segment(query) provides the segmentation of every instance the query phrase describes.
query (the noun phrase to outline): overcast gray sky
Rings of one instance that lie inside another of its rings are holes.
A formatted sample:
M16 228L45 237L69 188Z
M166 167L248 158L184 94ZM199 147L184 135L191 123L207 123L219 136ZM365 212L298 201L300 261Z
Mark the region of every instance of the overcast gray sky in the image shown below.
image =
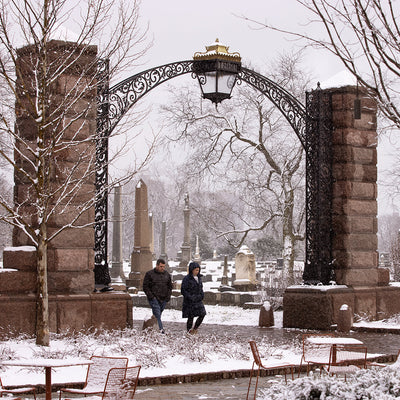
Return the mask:
M306 30L312 27L307 26L308 16L303 9L293 0L205 0L198 2L187 0L142 0L141 13L143 21L148 21L150 25L149 33L154 39L154 44L148 53L146 59L146 67L152 67L170 62L191 59L195 51L205 51L205 46L212 43L217 38L223 43L229 46L229 51L241 53L243 65L261 68L276 57L281 52L288 52L299 49L299 44L289 40L280 33L258 28L241 17L245 17L262 22L266 21L289 30ZM317 80L323 81L342 69L339 63L326 55L317 57L315 52L308 51L305 55L305 63L312 68Z

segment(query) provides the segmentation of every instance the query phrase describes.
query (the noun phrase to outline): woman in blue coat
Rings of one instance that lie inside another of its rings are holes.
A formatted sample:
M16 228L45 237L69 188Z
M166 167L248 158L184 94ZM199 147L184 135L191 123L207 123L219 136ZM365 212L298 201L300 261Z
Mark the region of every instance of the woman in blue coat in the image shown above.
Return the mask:
M200 271L200 265L195 262L190 262L189 267L189 272L183 279L181 287L181 293L183 296L182 318L188 318L187 323L187 331L192 334L196 333L206 314L206 311L203 302L204 294ZM193 323L194 317L198 317L195 323L193 328Z

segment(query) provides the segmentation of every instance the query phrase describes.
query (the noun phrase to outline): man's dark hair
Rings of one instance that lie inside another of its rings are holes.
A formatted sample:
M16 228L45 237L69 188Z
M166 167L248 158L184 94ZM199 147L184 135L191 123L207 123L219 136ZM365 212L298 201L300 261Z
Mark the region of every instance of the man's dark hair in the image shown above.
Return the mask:
M166 264L164 259L159 258L156 262L156 265L165 264Z

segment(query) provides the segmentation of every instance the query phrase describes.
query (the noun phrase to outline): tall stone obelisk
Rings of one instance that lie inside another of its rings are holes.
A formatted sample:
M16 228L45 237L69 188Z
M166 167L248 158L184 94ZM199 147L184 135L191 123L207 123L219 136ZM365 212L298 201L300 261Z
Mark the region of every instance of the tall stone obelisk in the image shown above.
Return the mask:
M122 186L116 186L114 190L114 210L112 223L113 227L112 242L112 258L110 272L111 277L113 282L124 282L125 278L123 270L123 262L122 239L122 217L121 213L122 205Z
M143 279L146 272L152 268L152 253L150 248L151 244L150 229L150 224L148 208L148 196L147 187L143 180L140 180L137 185L135 191L135 203L134 236L134 247L131 256L131 271L126 282L127 287L131 287L133 286L139 289L142 287Z
M183 212L184 214L184 240L181 246L181 251L182 255L180 264L179 265L179 269L183 270L187 270L188 263L191 259L191 255L190 234L190 214L189 199L189 195L186 193L184 198L185 204Z
M168 257L166 251L166 221L162 221L161 233L160 244L160 258L165 260L166 261L166 265L168 265Z

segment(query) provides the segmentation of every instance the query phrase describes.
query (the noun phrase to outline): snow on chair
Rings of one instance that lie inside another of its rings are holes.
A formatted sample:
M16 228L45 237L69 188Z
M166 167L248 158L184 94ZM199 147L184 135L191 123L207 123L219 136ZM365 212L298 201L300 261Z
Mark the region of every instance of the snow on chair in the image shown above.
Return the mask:
M365 369L367 366L367 347L361 346L339 345L332 345L330 353L329 364L327 368L327 373L330 375L336 375L343 374L346 382L346 376L347 374L356 372L360 369Z
M8 394L19 395L28 393L32 393L35 400L36 400L36 388L34 387L24 387L12 389L8 389L4 388L0 377L0 396L1 398L3 394ZM8 398L7 396L7 400L10 400L9 396Z
M124 357L91 356L90 360L92 361L88 368L85 385L82 389L68 388L61 388L59 398L61 400L63 392L67 393L81 395L100 395L104 392L104 388L110 369L115 368L122 368L126 369L128 364L128 358Z
M294 379L293 373L293 369L294 365L284 362L280 362L268 363L268 366L263 365L261 357L260 357L256 342L252 340L253 341L249 341L250 347L253 355L253 359L252 370L251 370L246 400L248 400L249 396L250 388L254 371L255 365L257 366L257 370L256 381L254 392L254 400L256 399L256 395L258 383L258 379L260 375L260 370L262 369L267 370L271 370L282 369L284 373L285 378L285 382L287 382L287 372L289 369L292 376L292 379Z

